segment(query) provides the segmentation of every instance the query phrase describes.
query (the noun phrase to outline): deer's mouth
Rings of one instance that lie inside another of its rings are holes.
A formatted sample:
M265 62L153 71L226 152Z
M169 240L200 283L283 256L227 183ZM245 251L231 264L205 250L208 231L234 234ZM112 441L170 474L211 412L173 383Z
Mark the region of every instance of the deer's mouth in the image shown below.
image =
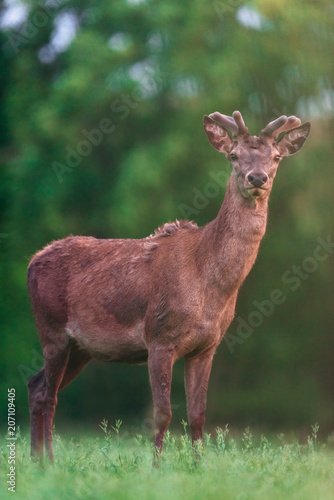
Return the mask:
M258 187L251 187L253 188L248 188L247 190L249 194L252 198L257 198L263 195L267 190L266 188Z

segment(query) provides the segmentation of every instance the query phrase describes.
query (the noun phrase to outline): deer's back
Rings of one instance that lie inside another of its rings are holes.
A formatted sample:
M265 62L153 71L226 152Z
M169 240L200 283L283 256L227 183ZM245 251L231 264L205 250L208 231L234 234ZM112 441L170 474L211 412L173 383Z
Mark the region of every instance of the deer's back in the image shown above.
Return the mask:
M106 310L110 307L108 296L126 294L128 299L131 300L131 295L136 292L141 282L145 277L145 261L149 259L148 250L149 244L142 240L97 239L90 237L68 237L68 238L54 242L35 254L28 267L28 288L33 304L38 308L43 309L60 322L66 321L75 305L94 300Z

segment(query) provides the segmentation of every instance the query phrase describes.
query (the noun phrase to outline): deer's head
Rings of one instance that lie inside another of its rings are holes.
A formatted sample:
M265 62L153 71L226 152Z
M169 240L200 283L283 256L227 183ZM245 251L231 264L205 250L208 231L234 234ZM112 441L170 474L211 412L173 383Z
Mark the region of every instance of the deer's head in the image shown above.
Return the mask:
M301 125L301 120L293 116L282 116L271 122L265 127L259 137L250 135L240 112L236 110L231 117L216 112L204 117L204 127L211 144L218 151L223 153L232 164L233 168L233 174L236 178L238 187L242 196L249 199L265 198L269 196L279 163L284 156L289 156L295 153L301 148L309 134L310 128L310 122ZM282 137L278 137L283 133Z

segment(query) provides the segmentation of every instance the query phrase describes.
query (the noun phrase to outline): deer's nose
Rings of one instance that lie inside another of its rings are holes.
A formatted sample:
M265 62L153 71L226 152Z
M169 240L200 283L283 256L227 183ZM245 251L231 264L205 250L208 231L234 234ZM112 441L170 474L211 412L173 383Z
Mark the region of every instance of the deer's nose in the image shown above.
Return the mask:
M265 174L255 175L249 174L247 177L248 181L255 187L258 188L260 187L267 182L268 178L269 177Z

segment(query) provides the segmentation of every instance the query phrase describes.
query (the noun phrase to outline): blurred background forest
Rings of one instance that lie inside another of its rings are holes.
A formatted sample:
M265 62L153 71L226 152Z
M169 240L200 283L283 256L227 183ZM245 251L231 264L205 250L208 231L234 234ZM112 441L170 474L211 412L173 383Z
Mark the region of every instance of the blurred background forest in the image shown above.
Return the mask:
M281 114L295 114L312 125L310 137L299 155L282 161L271 196L269 226L256 263L240 292L235 319L215 357L208 395L207 428L218 425L302 431L318 420L323 431L333 431L334 401L333 267L334 105L334 6L332 0L252 0L181 1L175 0L44 0L26 2L6 0L0 6L0 48L1 88L0 275L0 374L1 428L5 431L7 387L15 387L17 395L17 423L26 429L29 419L26 388L27 379L42 367L41 352L26 289L26 268L31 255L52 240L74 235L134 238L147 236L163 222L188 217L203 226L216 216L223 199L227 172L231 171L225 159L210 147L202 126L202 115L218 110L227 115L239 108L252 134L258 134L267 123ZM129 428L151 429L151 398L146 367L93 363L60 395L55 425L61 428L84 425L94 428L105 417L111 422L120 417ZM183 382L183 360L175 365L172 398L174 427L186 416ZM285 301L272 307L268 302L274 289L282 290Z

